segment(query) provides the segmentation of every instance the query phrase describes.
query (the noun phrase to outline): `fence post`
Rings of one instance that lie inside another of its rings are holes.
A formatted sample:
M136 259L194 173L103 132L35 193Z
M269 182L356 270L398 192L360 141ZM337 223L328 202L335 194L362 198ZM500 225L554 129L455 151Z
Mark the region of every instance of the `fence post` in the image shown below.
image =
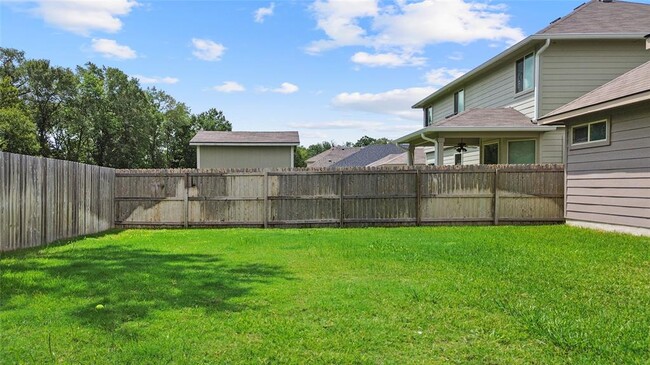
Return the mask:
M493 213L494 211L494 219L493 223L494 225L498 225L499 221L498 216L499 218L499 214L498 203L499 205L498 196L498 188L499 172L498 168L495 168L494 183L494 198L493 202L494 206Z
M263 181L264 185L263 192L263 211L264 209L263 216L263 228L268 228L269 203L269 190L268 183L269 185L268 177L269 179L268 170L264 170Z
M184 198L183 202L184 204L184 228L188 228L189 224L188 225L189 219L189 187L190 189L189 182L189 174L187 171L185 174L185 181Z
M48 210L47 205L47 186L48 158L42 157L43 164L42 165L42 180L41 199L42 213L41 211L42 217L42 226L41 245L47 244L47 214Z
M339 174L339 216L340 214L339 221L340 219L339 226L342 228L344 224L343 200L343 171L340 171Z
M421 177L419 169L416 169L416 175L415 179L416 185L416 226L420 226L421 224Z

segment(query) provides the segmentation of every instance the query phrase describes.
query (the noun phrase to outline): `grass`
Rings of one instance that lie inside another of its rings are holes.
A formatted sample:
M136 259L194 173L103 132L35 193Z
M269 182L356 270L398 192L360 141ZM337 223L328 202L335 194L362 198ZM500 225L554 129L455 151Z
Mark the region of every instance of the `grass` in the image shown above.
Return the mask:
M650 363L650 239L560 226L537 227L473 227L272 230L241 229L207 230L129 230L72 241L67 244L7 254L0 259L0 363L176 363L358 363L415 364L421 363L538 364Z

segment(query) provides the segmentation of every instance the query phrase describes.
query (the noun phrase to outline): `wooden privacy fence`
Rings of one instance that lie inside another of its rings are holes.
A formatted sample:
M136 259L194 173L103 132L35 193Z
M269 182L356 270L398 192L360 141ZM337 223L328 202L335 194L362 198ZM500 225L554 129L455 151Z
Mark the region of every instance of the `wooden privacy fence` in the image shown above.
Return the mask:
M117 170L115 180L115 224L122 227L142 226L147 227L173 226L186 227L211 226L342 226L453 224L547 223L564 221L564 171L562 165L500 165L496 166L450 166L421 168L320 170L282 171L136 170Z
M113 227L114 218L113 205L113 191L115 170L106 168L65 161L0 152L0 251L8 251L42 245L61 239L100 232Z

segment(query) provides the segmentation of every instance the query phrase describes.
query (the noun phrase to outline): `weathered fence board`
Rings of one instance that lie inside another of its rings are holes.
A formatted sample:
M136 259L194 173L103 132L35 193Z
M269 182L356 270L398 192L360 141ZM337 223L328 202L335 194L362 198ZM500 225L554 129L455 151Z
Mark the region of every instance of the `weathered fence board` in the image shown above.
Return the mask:
M115 187L116 224L123 227L144 226L256 226L262 227L297 226L418 225L423 224L465 223L469 224L563 222L563 165L526 165L522 166L482 166L381 169L347 169L248 171L174 170L117 170Z
M113 198L114 170L72 162L0 152L0 251L8 251L42 245L61 239L101 232L114 226Z

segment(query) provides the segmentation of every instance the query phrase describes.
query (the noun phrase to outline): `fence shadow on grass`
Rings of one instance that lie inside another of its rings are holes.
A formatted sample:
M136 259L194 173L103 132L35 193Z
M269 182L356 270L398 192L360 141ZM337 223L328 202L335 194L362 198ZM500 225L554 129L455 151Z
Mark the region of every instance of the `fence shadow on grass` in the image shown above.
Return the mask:
M154 312L177 309L199 308L207 312L254 310L259 302L254 296L254 289L261 284L269 284L278 280L293 280L290 274L280 266L257 263L233 264L215 255L174 253L135 248L125 245L110 245L98 247L76 247L62 253L55 252L36 256L24 255L20 260L9 265L0 264L4 274L0 296L0 306L5 311L21 309L10 304L12 296L21 295L30 297L38 294L48 296L61 303L61 308L68 308L65 314L85 325L100 327L112 332L123 323L145 318ZM39 279L33 280L33 272L39 272ZM97 309L96 304L102 304L105 308Z

